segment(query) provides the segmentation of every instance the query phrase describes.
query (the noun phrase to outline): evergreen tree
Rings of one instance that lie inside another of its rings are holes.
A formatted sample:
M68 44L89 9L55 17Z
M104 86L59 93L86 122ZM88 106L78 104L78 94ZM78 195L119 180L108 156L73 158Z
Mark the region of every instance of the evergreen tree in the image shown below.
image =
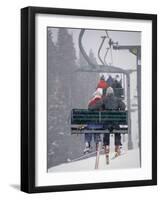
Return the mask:
M56 72L56 56L57 58L56 51L56 47L53 42L52 37L53 37L52 32L51 28L50 30L49 28L47 31L47 59L48 63L46 64L48 64L47 69L48 67L48 78L51 79L52 79L53 74Z
M93 64L98 64L93 52L91 48L89 52L89 57L90 59Z
M79 63L78 61L80 68L85 68L88 64L84 57L83 56L80 50L79 53Z
M70 97L66 99L69 107L71 100L71 90L74 85L73 84L73 73L76 68L76 55L73 40L72 35L69 34L67 29L65 28L60 28L58 31L58 37L56 47L57 45L57 51L58 55L57 58L59 62L59 69L60 73L61 83L63 85L65 97Z
M76 63L76 57L74 45L72 35L69 34L66 28L60 28L58 31L58 37L56 47L57 45L58 54L59 66L64 74L69 73L74 70Z
M76 68L76 57L74 45L72 35L69 34L67 29L61 27L58 31L56 45L54 45L52 38L53 34L51 33L56 33L56 29L48 32L48 77L50 77L48 80L48 168L50 167L67 161L70 156L71 159L77 157L82 152L81 145L81 137L77 137L71 136L70 125L69 121L71 109L73 108L71 103L73 98L72 98L75 85L73 79L75 78L73 75Z
M92 71L92 67L90 67L91 71L91 72L80 72L78 75L77 81L79 85L80 91L82 91L78 95L79 100L81 97L79 96L83 96L83 99L81 101L81 106L85 108L89 107L88 106L88 103L91 98L92 95L96 88L97 83L98 79L98 75L97 73L93 73ZM83 70L85 68L87 68L88 64L87 62L81 53L80 51L79 56L79 68ZM97 63L96 59L92 50L90 50L89 53L89 58L92 63L97 64ZM77 102L79 102L78 100Z

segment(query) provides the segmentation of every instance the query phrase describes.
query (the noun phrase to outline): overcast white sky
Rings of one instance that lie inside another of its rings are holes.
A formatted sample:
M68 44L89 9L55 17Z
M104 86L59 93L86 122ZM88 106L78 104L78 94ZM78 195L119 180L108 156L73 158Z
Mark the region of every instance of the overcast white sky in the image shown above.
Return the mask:
M141 45L141 32L137 32L119 31L115 30L115 31L108 30L108 33L110 37L114 41L119 43L119 45ZM93 51L99 64L101 64L98 59L97 57L97 53L102 40L101 36L105 36L106 34L104 30L86 30L83 37L83 44L86 51L89 52L90 48ZM113 65L126 69L129 68L136 68L136 57L130 53L126 50L112 50L113 60ZM68 29L69 33L73 34L73 39L77 54L77 58L79 54L78 38L79 38L80 29ZM108 39L106 39L101 52L102 58L104 58L105 53L106 49L108 46ZM58 29L56 28L50 28L52 29L54 42L56 42L57 38L57 33ZM111 57L110 52L107 56L107 63L111 63Z

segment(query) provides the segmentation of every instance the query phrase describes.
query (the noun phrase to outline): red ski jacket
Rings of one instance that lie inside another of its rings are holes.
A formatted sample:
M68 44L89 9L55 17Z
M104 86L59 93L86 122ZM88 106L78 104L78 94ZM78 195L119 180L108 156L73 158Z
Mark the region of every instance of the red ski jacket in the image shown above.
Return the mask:
M100 88L104 89L108 88L108 85L106 81L102 80L100 80L97 86L97 88Z
M89 107L95 105L100 99L101 101L101 97L98 96L90 100L88 105Z

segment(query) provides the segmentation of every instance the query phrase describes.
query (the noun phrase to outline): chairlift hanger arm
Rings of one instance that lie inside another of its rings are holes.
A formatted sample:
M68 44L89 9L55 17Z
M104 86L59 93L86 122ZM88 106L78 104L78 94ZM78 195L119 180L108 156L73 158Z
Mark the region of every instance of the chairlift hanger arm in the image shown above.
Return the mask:
M107 30L105 30L107 37L108 38L110 39L109 35Z
M118 50L129 50L135 48L139 49L140 48L142 47L139 45L113 45L113 49Z
M102 71L109 73L123 73L127 75L135 71L136 70L125 70L121 68L117 67L110 65L112 66L105 65L103 62L103 65L100 65L92 63L84 48L83 47L82 42L83 34L84 36L85 29L81 29L79 36L79 47L82 54L86 61L87 61L88 65L93 67L94 69L92 71L88 69L85 70L85 69L82 71L87 72L104 72ZM77 71L81 71L82 70L77 70ZM103 39L102 41L104 42Z
M107 55L109 50L109 48L107 48L106 51L104 58L104 62L107 66L106 59Z
M98 57L100 61L104 66L105 64L102 59L100 53L103 45L106 38L106 36L102 36L101 39L102 37L102 41L100 46L98 50Z
M79 36L79 47L82 54L86 61L87 61L88 65L89 65L95 68L95 67L98 66L93 63L91 61L84 48L82 43L82 39L85 31L85 29L81 29Z
M124 69L113 66L112 65L106 66L101 65L100 68L96 68L91 70L92 69L78 69L75 71L80 72L84 72L99 73L122 73L127 75L132 73L137 71L135 70L124 70Z
M104 62L106 62L106 59L108 51L110 50L111 60L112 65L113 63L113 58L112 51L112 47L114 44L117 44L117 42L115 43L113 41L110 37L108 32L106 29L105 32L107 36L107 38L110 40L108 42L109 48L107 48L107 51L104 58Z
M116 50L128 50L133 54L137 56L141 57L141 46L139 45L113 45L113 49Z

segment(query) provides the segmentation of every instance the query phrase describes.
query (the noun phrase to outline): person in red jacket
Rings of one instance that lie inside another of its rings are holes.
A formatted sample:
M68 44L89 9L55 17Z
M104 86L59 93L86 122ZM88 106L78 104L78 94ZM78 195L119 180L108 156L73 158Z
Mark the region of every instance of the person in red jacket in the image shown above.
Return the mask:
M99 103L102 98L103 90L101 88L97 88L97 89L93 94L93 96L88 103L88 109L93 110L100 110L100 104Z
M98 84L97 83L97 88L99 88L103 89L103 95L104 97L106 93L106 89L110 86L108 84L105 80L105 79L104 75L102 75Z
M92 99L89 101L88 105L88 109L91 110L96 110L98 111L102 109L102 90L103 89L99 88L94 92ZM98 145L98 144L101 140L100 134L98 133L93 134L91 133L85 133L85 146L84 153L89 153L91 149L91 145L92 137L94 137L94 141L96 145L96 149ZM98 125L93 124L89 124L88 127L89 129L90 127L90 129L95 127Z

